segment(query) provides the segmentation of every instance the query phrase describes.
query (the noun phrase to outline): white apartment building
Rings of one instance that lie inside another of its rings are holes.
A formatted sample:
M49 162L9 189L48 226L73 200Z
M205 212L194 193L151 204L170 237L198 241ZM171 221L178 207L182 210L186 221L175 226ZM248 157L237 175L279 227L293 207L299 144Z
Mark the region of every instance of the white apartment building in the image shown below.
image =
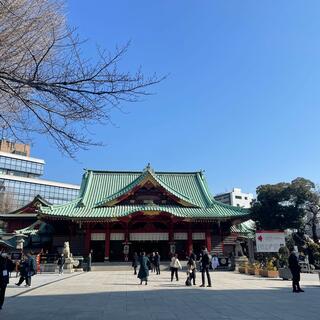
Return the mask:
M245 208L250 208L254 197L252 193L246 193L242 192L240 188L233 188L233 190L229 192L218 194L214 196L214 199L220 202L234 206Z

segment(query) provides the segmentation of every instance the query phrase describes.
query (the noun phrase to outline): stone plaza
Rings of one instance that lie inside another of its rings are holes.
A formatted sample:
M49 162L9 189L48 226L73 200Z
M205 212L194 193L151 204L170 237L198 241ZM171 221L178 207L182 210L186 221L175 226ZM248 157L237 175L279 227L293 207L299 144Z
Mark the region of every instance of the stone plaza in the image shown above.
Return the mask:
M138 279L129 271L100 271L84 273L77 273L60 276L56 274L40 274L33 277L33 283L32 288L14 287L15 279L12 278L7 290L7 296L4 307L0 314L0 319L13 320L20 318L24 320L51 319L75 319L156 320L184 320L190 317L194 319L221 319L228 320L235 319L239 320L258 319L289 320L300 319L316 320L320 319L320 309L319 300L320 284L317 274L303 274L301 283L306 293L291 293L291 282L278 279L263 278L230 272L212 272L213 288L199 288L201 273L197 274L197 286L187 287L184 284L186 276L184 272L180 272L180 277L179 281L170 282L170 276L168 271L163 271L160 276L151 273L148 285L139 285Z

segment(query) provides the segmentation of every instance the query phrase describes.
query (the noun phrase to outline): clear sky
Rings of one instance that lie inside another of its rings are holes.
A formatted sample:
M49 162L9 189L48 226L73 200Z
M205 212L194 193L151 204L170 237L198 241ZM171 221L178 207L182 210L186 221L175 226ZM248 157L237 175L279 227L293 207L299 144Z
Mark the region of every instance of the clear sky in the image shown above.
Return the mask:
M72 183L80 183L83 168L114 170L142 170L149 161L155 170L193 171L204 170L212 193L224 192L234 187L240 187L245 191L254 192L257 185L291 180L300 175L320 183L320 164L319 124L320 114L320 1L283 1L177 0L119 0L115 1L97 0L68 0L68 16L70 24L77 27L82 38L90 39L84 53L90 56L97 45L111 50L116 46L131 40L131 47L122 64L123 70L134 70L141 65L146 74L169 74L168 79L151 89L155 94L138 103L122 105L124 110L112 112L113 125L91 127L97 140L103 141L107 146L79 152L77 161L62 156L44 139L37 137L31 155L44 158L47 162L45 178Z

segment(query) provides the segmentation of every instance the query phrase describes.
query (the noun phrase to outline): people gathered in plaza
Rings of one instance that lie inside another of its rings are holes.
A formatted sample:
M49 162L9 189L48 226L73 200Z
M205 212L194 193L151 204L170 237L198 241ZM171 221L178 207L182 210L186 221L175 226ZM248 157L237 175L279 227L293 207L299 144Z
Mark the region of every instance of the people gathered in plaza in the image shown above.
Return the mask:
M36 274L37 270L35 258L33 256L31 252L29 252L25 255L23 255L22 259L19 264L20 279L16 285L19 286L25 281L25 286L27 287L31 287L31 278Z

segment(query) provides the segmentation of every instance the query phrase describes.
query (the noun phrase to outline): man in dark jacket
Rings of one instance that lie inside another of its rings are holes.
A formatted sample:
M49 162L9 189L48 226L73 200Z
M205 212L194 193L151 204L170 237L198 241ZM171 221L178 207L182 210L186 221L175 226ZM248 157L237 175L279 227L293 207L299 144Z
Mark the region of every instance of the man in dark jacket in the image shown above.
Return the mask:
M158 252L157 251L154 258L154 263L157 276L158 275L160 275L160 256Z
M5 293L7 285L9 282L9 273L13 271L14 269L14 264L4 251L2 251L0 257L0 308L1 310L4 302L5 294Z
M206 272L208 284L207 287L211 287L211 279L209 271L210 261L209 253L208 252L206 248L203 248L201 262L202 283L203 284L199 287L204 287L205 285L205 274Z
M289 268L292 274L292 282L293 292L303 292L305 291L300 288L300 286L299 281L300 283L300 272L301 268L300 268L298 259L293 248L290 251L290 255L288 260Z

